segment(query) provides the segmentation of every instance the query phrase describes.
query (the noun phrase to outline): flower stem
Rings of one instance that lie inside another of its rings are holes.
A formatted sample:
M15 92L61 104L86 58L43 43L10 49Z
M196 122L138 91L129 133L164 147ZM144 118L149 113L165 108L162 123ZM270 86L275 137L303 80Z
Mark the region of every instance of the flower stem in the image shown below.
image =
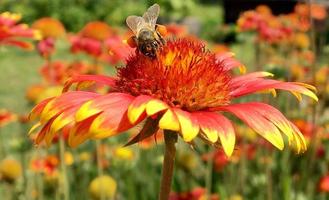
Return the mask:
M101 148L101 142L100 140L96 140L95 142L96 146L96 153L97 165L97 169L98 177L101 177L103 174L102 164L101 151L102 151ZM105 186L101 186L100 193L100 200L105 200L104 187Z
M212 193L212 182L213 168L213 164L215 152L214 150L209 151L211 152L210 156L207 162L207 173L205 179L205 183L207 191L207 198L211 198L210 197Z
M178 136L176 132L170 131L164 131L165 147L165 152L162 170L162 174L161 183L160 187L159 200L168 200L171 189L171 185L173 176L174 169L174 165L176 150L175 144L176 144Z
M67 200L71 199L70 198L68 181L66 165L65 160L65 142L63 137L60 137L59 143L60 157L61 162L62 178L63 178L62 187L63 193L62 193L64 198L62 199Z

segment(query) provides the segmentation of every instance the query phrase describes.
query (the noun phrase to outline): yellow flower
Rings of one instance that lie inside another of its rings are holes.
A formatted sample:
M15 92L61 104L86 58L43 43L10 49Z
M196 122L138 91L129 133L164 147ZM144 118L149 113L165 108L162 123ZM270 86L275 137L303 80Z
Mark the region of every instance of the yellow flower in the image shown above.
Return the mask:
M126 148L116 148L113 152L114 156L117 158L124 160L132 160L134 158L134 154L132 150L130 148L124 147Z
M190 170L194 169L197 165L197 160L194 154L192 153L187 152L183 152L183 153L178 154L177 159L177 164L186 170Z
M80 161L87 161L91 159L91 156L89 152L83 152L79 154L79 157Z
M1 176L5 181L12 182L16 180L21 177L22 173L22 168L21 163L13 159L5 159L0 162L0 174Z
M67 165L72 165L74 162L74 158L72 154L73 153L67 152L65 152L64 157L66 166Z
M96 178L90 183L89 188L89 192L92 198L96 200L101 199L101 197L104 197L104 199L110 199L114 198L116 191L117 187L117 183L116 182L112 177L107 175L103 175Z
M297 47L304 49L308 49L310 46L310 40L307 34L303 33L296 33L294 38L294 42Z
M232 195L229 199L230 200L243 200L243 197L242 196L238 194L236 194Z

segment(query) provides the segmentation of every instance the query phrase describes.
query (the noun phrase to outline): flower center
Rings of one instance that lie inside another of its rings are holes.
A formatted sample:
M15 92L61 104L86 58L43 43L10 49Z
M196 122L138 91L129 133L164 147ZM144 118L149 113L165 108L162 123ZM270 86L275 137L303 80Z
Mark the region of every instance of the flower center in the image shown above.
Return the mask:
M169 41L162 47L158 50L156 58L152 59L139 53L129 58L125 67L118 69L118 78L115 90L122 92L129 93L135 96L142 95L148 95L162 100L171 106L178 107L190 111L194 111L228 104L230 100L229 87L228 83L231 79L230 75L224 69L220 62L216 61L215 55L205 50L204 45L199 42L192 41L185 39Z

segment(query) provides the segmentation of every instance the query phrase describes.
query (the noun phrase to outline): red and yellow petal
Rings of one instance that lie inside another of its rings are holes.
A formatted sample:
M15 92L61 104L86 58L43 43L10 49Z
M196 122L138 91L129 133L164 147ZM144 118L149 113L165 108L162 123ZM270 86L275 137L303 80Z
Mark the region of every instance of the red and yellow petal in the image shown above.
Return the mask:
M94 115L81 121L77 122L76 123L73 128L72 127L69 134L68 143L71 147L75 147L79 145L92 137L92 134L89 130L93 122L98 115Z
M145 112L147 104L152 100L152 97L144 95L139 95L141 96L136 97L129 106L128 111L128 118L131 123L136 123L138 120Z
M96 75L78 75L68 79L68 80L65 84L63 90L63 92L67 92L71 86L72 85L75 83L79 84L78 85L77 88L81 89L81 85L85 84L88 86L89 86L96 83L109 86L111 87L115 85L115 78L109 77L110 76Z
M163 115L160 120L159 123L159 128L164 130L179 131L180 131L180 124L176 115L172 109L168 109Z
M230 95L235 98L253 93L276 89L284 90L292 92L297 98L299 101L301 98L301 94L308 96L317 101L319 101L317 97L314 93L315 87L307 84L295 82L283 82L275 80L261 78L269 75L264 72L254 72L256 73L249 74L234 78L231 82L230 85L231 90Z
M223 147L224 151L227 156L231 156L233 152L235 144L235 136L234 129L230 121L219 113L209 112L197 112L192 115L196 117L199 124L200 128L204 133L208 140L212 143L213 143L217 142L218 138L219 138Z
M54 99L54 97L50 98L48 98L44 100L35 106L32 110L29 115L29 119L32 120L33 120L40 116L45 107L50 101Z
M198 135L199 131L199 126L197 120L191 113L178 109L174 108L176 109L173 110L176 115L180 125L180 132L182 135L183 140L187 142L190 142Z
M100 96L100 94L90 92L80 91L76 91L72 92L69 92L65 93L60 96L53 99L48 102L41 113L40 118L41 123L47 122L49 120L54 116L59 113L61 113L70 108L82 105L85 102L98 96Z
M236 104L222 107L222 110L227 111L232 113L243 121L256 132L259 134L276 147L281 150L284 148L284 142L281 134L279 130L274 124L273 122L265 117L260 113L258 111L255 107L252 106L252 104L245 103L243 104Z
M167 104L160 100L154 99L153 99L149 101L146 106L146 114L149 116L151 116L165 110L169 108L169 106Z
M89 131L93 134L93 138L102 138L111 136L124 131L131 128L137 123L138 123L145 118L140 117L135 123L131 123L128 119L127 112L128 114L128 108L131 104L133 100L133 97L127 94L119 93L111 93L94 100L96 106L98 102L99 109L103 110L94 120L91 125Z

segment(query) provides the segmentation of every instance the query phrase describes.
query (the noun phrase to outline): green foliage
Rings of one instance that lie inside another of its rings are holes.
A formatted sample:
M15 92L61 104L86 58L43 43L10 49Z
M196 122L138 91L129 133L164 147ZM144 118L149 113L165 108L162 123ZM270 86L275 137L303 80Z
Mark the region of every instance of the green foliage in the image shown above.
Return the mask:
M221 22L222 16L222 11L219 4L202 4L197 0L188 0L184 1L170 0L125 0L124 2L120 0L15 0L3 0L0 5L0 12L9 11L11 12L22 13L24 22L31 23L39 18L47 16L59 19L65 26L67 30L75 32L79 31L88 21L99 20L107 22L112 26L120 26L124 25L126 17L130 15L140 15L150 6L155 3L158 3L161 7L161 12L160 17L162 21L168 23L173 21L176 22L180 22L185 16L196 16L200 21L203 26L202 29L203 32L211 32ZM207 35L203 34L207 39Z

